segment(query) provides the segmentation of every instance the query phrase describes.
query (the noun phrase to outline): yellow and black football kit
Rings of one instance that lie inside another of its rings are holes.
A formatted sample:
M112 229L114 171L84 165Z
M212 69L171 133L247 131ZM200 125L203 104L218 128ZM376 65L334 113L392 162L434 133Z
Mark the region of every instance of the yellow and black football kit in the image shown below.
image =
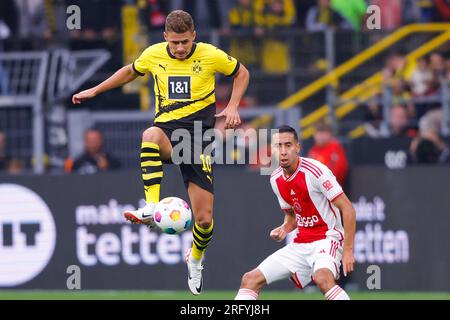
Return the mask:
M211 144L211 140L194 141L194 122L200 121L203 132L208 129L214 128L216 108L215 103L215 74L218 72L230 77L235 75L240 65L236 59L212 45L205 43L194 43L190 53L184 60L178 60L171 54L167 41L149 46L133 64L133 68L136 73L142 76L147 73L151 73L154 80L155 104L155 117L153 125L162 128L174 147L178 142L172 140L172 132L177 129L186 129L192 138L191 143L191 163L181 163L180 167L185 185L192 182L213 193L213 175L211 161L211 154L205 154L204 150L206 146ZM159 200L159 190L162 177L162 163L159 157L159 147L155 144L144 142L142 146L141 161L147 202L155 202ZM201 148L194 148L194 144L201 144ZM201 149L200 153L195 155L194 151Z
M171 54L167 41L149 46L133 64L134 71L140 75L151 73L154 79L155 105L155 118L153 125L162 129L170 140L173 147L179 142L172 140L172 133L177 129L185 129L189 134L190 161L179 165L186 189L190 181L213 194L213 169L210 155L205 149L212 141L203 138L203 134L206 130L214 128L216 107L215 102L215 76L217 72L230 76L236 75L240 65L238 61L221 50L209 44L203 43L194 43L190 53L184 60L178 60ZM162 164L158 145L150 142L142 142L141 161L142 175L145 188L146 202L155 203L159 201L160 186L163 175ZM192 256L199 260L211 240L213 231L213 220L210 226L203 228L195 223L193 229L193 238ZM202 138L194 137L194 128L197 121L201 123Z

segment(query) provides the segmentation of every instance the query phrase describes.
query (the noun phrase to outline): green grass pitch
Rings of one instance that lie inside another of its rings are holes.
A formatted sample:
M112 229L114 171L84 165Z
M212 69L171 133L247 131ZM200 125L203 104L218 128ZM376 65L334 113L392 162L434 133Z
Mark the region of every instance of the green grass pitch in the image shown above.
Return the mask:
M232 300L237 292L233 291L206 291L199 296L193 296L187 291L112 291L90 290L60 290L56 291L46 290L0 290L0 300L32 300L36 299L49 300L149 300ZM353 292L348 292L351 299L357 300L450 300L450 292L385 292L381 291L373 292ZM267 291L261 292L260 300L324 300L323 296L317 292L308 293L297 291Z

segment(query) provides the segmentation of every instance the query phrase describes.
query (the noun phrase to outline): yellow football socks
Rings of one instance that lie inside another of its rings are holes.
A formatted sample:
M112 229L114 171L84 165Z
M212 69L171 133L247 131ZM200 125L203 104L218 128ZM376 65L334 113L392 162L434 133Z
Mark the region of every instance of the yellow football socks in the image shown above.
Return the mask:
M162 162L160 158L160 154L159 147L157 144L150 142L142 142L141 151L141 160L142 178L144 183L145 197L147 203L158 203L160 195L160 187L163 175Z

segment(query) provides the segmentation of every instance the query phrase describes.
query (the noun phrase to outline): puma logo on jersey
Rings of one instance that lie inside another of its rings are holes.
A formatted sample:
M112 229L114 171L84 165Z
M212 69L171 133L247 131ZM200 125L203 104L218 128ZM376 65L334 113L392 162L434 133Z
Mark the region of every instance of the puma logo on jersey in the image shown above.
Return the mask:
M159 64L159 68L160 66L163 70L164 69L165 72L166 70L167 65L165 66L164 66L161 64Z

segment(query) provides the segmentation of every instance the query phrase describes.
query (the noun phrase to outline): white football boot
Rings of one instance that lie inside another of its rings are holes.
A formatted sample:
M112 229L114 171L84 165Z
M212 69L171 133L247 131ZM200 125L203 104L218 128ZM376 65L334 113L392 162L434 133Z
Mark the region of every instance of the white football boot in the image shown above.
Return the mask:
M190 290L193 295L198 295L201 293L203 284L202 276L203 264L203 255L201 260L199 263L195 263L191 261L190 256L192 249L193 248L191 248L187 250L186 255L185 257L188 269L188 285Z
M126 220L127 220L134 224L144 224L149 226L149 228L153 228L157 226L156 225L154 221L154 217L153 217L156 204L153 204L147 203L145 207L137 209L138 210L129 210L124 212L123 214Z

